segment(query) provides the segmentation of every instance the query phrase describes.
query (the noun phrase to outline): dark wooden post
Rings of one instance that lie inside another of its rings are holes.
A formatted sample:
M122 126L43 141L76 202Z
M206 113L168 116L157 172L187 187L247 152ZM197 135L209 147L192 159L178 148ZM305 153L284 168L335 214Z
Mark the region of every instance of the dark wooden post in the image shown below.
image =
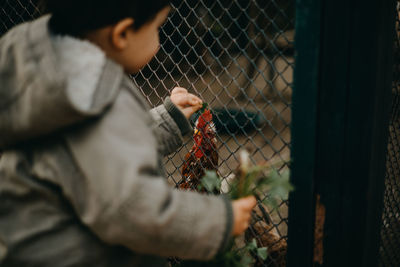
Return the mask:
M317 0L296 0L296 28L295 45L296 49L294 79L294 84L292 114L292 145L291 156L292 160L291 169L291 180L295 187L295 191L290 194L289 201L288 253L287 258L287 266L309 266L312 260L313 250L314 214L314 176L316 163L315 163L317 116L318 108L317 104L318 96L320 42L321 20L321 1Z
M387 130L389 117L393 46L395 1L365 0L343 1L297 0L296 50L297 52L294 82L292 136L293 140L292 153L292 180L297 190L290 195L289 218L288 266L377 266L384 183ZM318 194L321 199L321 203L325 211L325 221L323 227L322 257L319 263L314 262L314 245L315 199Z

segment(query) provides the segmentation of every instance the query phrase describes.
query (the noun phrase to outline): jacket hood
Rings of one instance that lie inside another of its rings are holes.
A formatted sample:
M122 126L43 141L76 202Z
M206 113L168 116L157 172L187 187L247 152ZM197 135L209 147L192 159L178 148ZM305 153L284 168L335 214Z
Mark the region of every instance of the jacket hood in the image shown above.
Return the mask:
M48 21L51 16L44 16L32 22L19 25L10 31L0 39L0 150L30 139L49 134L60 129L79 122L85 119L97 116L104 112L110 104L112 104L121 86L124 73L122 67L106 57L102 51L94 45L68 36L52 36L48 29Z

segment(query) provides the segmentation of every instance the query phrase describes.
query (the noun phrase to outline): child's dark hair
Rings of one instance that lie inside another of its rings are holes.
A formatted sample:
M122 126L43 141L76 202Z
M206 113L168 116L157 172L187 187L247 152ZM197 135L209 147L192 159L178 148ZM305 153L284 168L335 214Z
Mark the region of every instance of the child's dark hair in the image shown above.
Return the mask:
M114 24L123 19L130 17L134 19L134 28L137 29L147 22L152 20L158 12L170 4L170 0L44 0L44 11L52 14L49 24L51 31L56 34L76 36L81 37L88 32L110 25Z

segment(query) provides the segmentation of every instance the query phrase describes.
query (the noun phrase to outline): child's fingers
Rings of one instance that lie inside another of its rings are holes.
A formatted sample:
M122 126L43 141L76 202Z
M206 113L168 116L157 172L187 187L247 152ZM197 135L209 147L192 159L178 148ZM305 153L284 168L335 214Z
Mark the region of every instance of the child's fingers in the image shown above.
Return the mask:
M181 87L175 87L171 93L171 97L170 98L173 104L174 104L182 111L186 118L190 118L191 115L197 111L202 107L202 100L198 97L190 93L188 93L186 89Z
M200 105L190 105L192 106L188 106L184 108L183 109L184 113L186 113L189 117L197 111L203 106Z
M171 93L171 100L172 100L174 104L184 107L187 106L202 105L202 100L194 94L188 93L186 89L178 87L175 87Z
M243 228L242 231L244 231L248 228L250 223L248 222L250 221L244 221L242 227Z
M253 198L251 197L245 197L247 198L243 198L233 201L232 203L234 222L234 224L232 234L234 235L238 235L242 233L248 228L251 218L251 209L249 210L248 208L249 204L253 204Z
M189 94L188 97L188 103L193 106L198 105L202 105L202 100L198 97L192 94Z
M188 92L187 89L180 87L175 87L171 92L171 94L183 93L187 93Z
M241 199L242 201L242 206L244 210L250 211L256 206L257 202L256 198L253 196L249 196Z
M173 96L175 103L181 106L185 107L202 105L202 100L196 96L191 94L178 94L180 95Z

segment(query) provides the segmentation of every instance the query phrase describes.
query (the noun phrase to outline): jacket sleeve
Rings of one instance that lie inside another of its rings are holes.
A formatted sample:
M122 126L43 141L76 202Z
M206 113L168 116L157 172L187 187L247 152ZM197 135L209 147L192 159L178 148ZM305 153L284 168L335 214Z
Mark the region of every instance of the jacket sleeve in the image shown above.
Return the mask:
M231 203L222 197L202 195L194 192L179 191L168 186L165 178L158 174L156 141L150 129L140 114L149 114L139 108L132 97L122 89L115 103L106 115L77 130L65 135L66 142L75 163L81 174L72 175L73 182L68 180L62 187L64 193L70 201L83 222L103 240L108 243L122 245L140 253L153 254L166 257L175 256L184 259L193 259L206 260L212 258L228 241L232 227L232 212Z
M149 111L154 120L155 125L154 126L159 145L159 152L164 156L170 154L178 149L183 143L183 136L187 135L193 131L193 129L189 122L183 114L172 102L168 96L162 105L156 107Z

